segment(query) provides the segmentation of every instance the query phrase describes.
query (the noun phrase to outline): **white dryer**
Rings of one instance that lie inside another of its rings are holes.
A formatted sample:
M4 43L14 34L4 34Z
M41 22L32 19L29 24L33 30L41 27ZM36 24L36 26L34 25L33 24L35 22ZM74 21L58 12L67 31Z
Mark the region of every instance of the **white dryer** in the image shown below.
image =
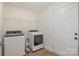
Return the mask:
M32 51L36 51L36 50L44 48L43 47L43 33L37 32L29 32L29 46Z

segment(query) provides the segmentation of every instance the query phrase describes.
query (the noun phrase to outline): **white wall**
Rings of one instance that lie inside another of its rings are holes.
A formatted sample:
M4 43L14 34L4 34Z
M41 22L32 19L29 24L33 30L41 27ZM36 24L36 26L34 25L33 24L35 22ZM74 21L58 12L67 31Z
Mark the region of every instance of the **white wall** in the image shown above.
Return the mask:
M1 42L2 30L2 3L0 1L0 42ZM0 47L0 56L1 54L1 45Z
M38 14L38 19L39 19L39 29L40 29L40 31L44 33L44 46L46 49L50 50L51 52L53 49L52 48L54 47L52 45L53 45L53 34L55 33L53 31L52 29L53 28L53 26L52 27L50 26L51 25L51 22L50 22L51 21L51 18L53 20L53 16L52 15L53 15L53 9L52 8L48 8L45 10L42 11L41 13ZM53 23L52 23L53 24ZM51 27L51 28L50 27ZM51 30L52 30L52 31ZM52 33L51 33L52 32Z
M2 27L2 3L0 3L0 39L1 39L1 35ZM1 40L0 40L0 41L1 41Z
M31 30L36 29L38 29L37 22L36 14L31 11L28 10L23 8L18 7L13 5L7 4L5 4L4 9L4 13L3 18L4 20L3 21L4 25L3 23L4 32L8 30L21 30L25 33L27 33L27 31L33 29Z
M39 21L39 26L40 30L44 33L44 42L45 48L51 51L56 51L55 48L56 48L55 44L57 43L54 43L55 37L55 33L56 35L55 30L55 25L54 16L54 12L59 9L68 5L72 3L68 3L62 2L64 3L53 3L52 6L48 7L47 9L43 11L38 15ZM63 44L62 41L60 42ZM59 49L64 49L62 48L61 48ZM61 52L60 54L62 54ZM59 43L59 42L58 41L58 43ZM65 46L63 46L63 47L64 47Z

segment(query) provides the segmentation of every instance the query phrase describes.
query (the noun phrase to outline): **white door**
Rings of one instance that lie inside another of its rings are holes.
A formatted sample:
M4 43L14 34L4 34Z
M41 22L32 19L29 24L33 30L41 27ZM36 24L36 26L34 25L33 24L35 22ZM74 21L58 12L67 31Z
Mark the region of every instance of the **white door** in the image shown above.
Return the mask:
M54 22L55 26L55 42L54 40L55 44L55 49L59 54L64 55L78 55L78 38L77 40L78 36L77 33L78 35L78 4L76 3L72 3L72 4L61 8L57 10L56 9Z

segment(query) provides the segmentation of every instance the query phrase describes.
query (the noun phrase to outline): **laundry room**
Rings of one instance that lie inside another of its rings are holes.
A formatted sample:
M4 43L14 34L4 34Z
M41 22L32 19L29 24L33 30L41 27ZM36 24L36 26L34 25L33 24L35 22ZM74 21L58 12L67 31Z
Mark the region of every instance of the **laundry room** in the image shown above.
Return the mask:
M78 56L79 52L78 54L78 2L0 2L0 56Z

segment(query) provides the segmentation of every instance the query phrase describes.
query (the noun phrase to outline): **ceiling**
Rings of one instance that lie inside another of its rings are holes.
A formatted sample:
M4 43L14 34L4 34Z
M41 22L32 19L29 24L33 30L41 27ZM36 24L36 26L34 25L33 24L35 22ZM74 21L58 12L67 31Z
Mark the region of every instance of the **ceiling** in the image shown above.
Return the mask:
M37 12L38 12L46 8L53 3L51 2L9 2L5 4L10 4L24 8Z

